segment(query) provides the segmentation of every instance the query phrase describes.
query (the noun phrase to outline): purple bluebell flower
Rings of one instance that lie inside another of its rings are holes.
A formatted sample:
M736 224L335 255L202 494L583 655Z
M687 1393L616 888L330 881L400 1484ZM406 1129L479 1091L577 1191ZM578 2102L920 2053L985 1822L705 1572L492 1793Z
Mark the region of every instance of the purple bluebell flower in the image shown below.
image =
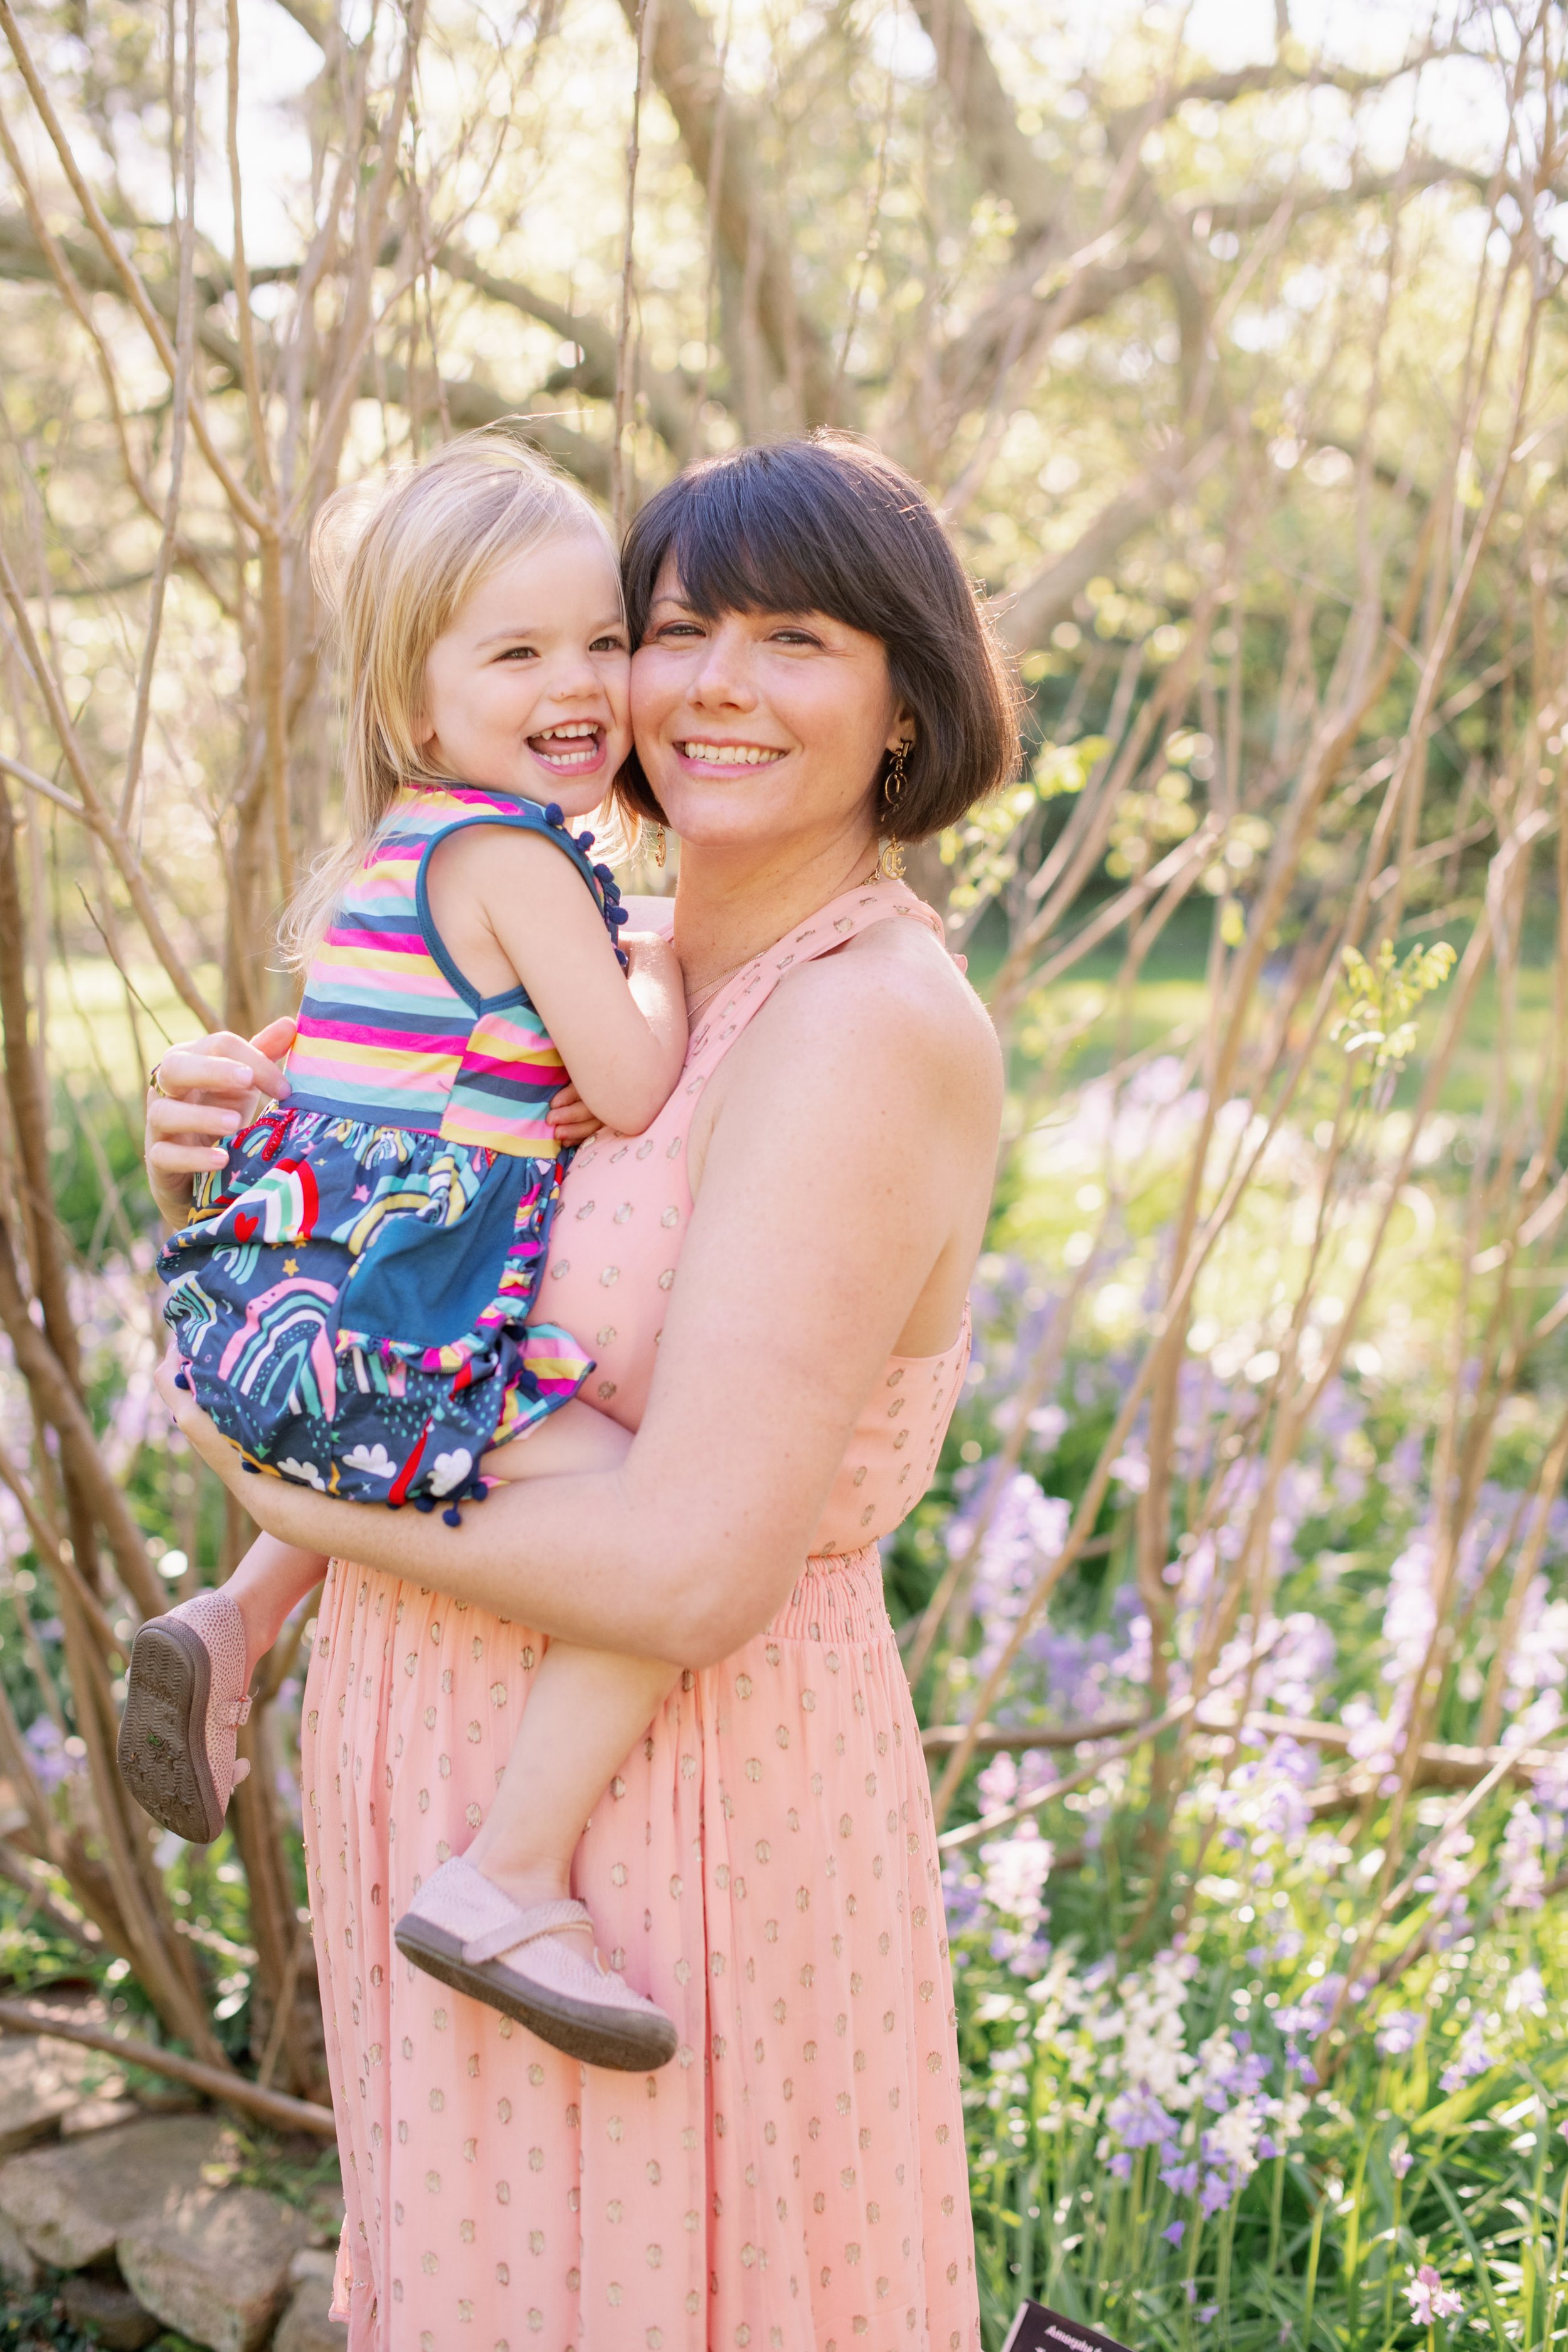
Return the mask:
M1173 2139L1178 2131L1174 2120L1150 2092L1141 2088L1121 2093L1111 2104L1107 2116L1109 2128L1127 2148L1135 2149Z
M1483 2027L1479 2021L1473 2021L1465 2030L1453 2060L1440 2075L1440 2086L1445 2093L1455 2091L1473 2078L1487 2072L1496 2061L1486 2047Z
M66 1752L64 1738L54 1720L47 1715L39 1715L26 1728L24 1737L37 1779L46 1791L55 1789L69 1777L73 1769L72 1761Z

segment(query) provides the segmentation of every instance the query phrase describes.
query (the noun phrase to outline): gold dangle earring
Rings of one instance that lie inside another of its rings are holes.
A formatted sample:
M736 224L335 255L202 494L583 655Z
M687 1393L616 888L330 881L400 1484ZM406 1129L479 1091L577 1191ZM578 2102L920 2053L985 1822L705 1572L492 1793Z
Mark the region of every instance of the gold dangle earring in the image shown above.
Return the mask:
M904 872L903 853L896 833L897 811L907 780L907 765L910 745L901 739L892 748L889 756L889 769L883 786L889 833L879 852L876 871L880 877L896 880L902 878Z
M667 856L667 842L666 830L662 822L658 822L652 827L652 843L651 856L655 867L662 871L665 867Z

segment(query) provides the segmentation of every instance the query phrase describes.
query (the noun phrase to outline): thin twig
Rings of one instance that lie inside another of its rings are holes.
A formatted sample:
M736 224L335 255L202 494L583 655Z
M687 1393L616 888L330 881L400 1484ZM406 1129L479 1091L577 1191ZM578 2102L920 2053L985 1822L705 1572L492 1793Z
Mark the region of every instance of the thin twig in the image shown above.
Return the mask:
M110 2055L123 2063L164 2075L284 2130L303 2131L324 2139L336 2138L336 2124L331 2110L268 2088L227 2069L169 2052L127 2032L94 2027L21 2001L0 1999L0 2030L64 2040Z
M635 25L636 64L626 163L626 197L621 280L616 339L611 476L612 526L618 542L624 534L628 518L628 490L626 443L634 404L632 328L635 306L635 246L637 184L640 155L641 110L650 48L655 37L658 0L637 0Z

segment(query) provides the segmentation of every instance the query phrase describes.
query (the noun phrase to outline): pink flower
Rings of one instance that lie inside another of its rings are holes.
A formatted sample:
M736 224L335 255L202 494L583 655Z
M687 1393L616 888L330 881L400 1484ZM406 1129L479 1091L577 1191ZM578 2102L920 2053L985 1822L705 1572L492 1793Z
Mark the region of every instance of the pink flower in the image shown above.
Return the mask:
M1436 2266L1423 2264L1404 2290L1410 2303L1412 2318L1417 2326L1429 2326L1435 2320L1458 2315L1462 2308L1462 2299L1457 2291L1445 2288Z

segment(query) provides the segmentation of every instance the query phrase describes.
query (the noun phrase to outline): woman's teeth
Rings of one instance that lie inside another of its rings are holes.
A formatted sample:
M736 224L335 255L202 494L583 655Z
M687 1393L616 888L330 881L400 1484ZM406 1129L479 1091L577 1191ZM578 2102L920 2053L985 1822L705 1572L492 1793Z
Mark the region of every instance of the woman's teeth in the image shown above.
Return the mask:
M687 741L679 747L684 756L691 760L716 765L758 765L774 762L786 755L783 751L773 748L744 744L720 744L699 741Z
M531 747L552 770L564 771L595 765L600 754L601 730L597 723L583 722L563 725L543 730L530 739Z

